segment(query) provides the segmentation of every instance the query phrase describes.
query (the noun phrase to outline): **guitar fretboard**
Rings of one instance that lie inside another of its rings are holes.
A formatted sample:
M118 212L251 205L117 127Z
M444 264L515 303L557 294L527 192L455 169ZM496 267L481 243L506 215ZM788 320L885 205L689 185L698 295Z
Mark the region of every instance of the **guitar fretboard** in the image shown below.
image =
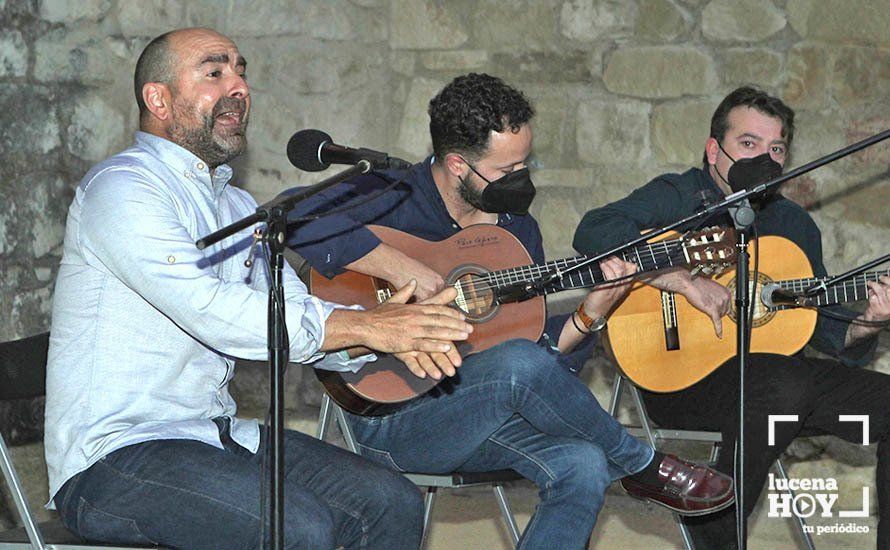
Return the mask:
M636 264L639 272L658 270L685 264L683 241L679 239L662 241L652 244L646 244L625 251L622 256L625 261ZM484 278L487 283L495 287L502 287L535 280L553 273L561 273L588 260L590 256L582 255L539 264L490 272ZM606 278L597 264L591 264L565 274L542 290L544 294L557 291L595 286L605 282Z
M863 273L854 277L833 285L810 299L811 305L822 306L868 299L868 292L867 281L877 282L881 276L890 276L890 269ZM809 278L805 279L786 280L777 282L783 290L799 293L804 291L821 281L827 280L827 278ZM783 306L776 309L784 309Z

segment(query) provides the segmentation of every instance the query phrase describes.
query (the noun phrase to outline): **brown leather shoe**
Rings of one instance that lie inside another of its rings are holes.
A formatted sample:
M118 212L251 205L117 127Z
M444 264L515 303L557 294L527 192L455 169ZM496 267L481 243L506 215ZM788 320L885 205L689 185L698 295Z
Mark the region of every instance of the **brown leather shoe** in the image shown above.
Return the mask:
M630 496L658 504L682 515L695 516L712 513L730 506L734 502L733 481L731 477L705 466L683 460L673 455L665 455L658 469L658 477L663 483L663 487L642 483L629 477L621 478L621 485Z

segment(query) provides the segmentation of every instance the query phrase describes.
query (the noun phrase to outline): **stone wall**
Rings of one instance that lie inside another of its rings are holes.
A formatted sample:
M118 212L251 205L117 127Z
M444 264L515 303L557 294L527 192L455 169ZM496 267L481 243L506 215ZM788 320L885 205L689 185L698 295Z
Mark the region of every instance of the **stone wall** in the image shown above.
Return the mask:
M620 197L660 172L681 170L700 161L710 115L720 98L740 83L754 83L785 98L799 113L792 165L799 165L890 126L890 0L273 0L257 2L238 0L0 0L0 272L0 338L9 339L47 330L67 208L78 180L91 164L130 144L137 122L131 82L136 56L151 37L178 26L204 24L231 36L248 59L254 106L249 153L236 162L237 182L263 200L290 186L309 183L323 176L302 174L288 164L283 150L292 132L308 127L325 129L340 143L372 147L417 160L430 152L425 104L452 77L470 71L493 72L526 91L536 105L534 166L540 191L532 211L540 218L550 257L570 256L573 228L586 209ZM887 209L890 151L886 143L809 174L788 186L785 193L810 209L822 227L827 269L835 273L887 252L890 218ZM890 354L885 333L876 368L890 372ZM602 398L610 376L599 371L590 382Z

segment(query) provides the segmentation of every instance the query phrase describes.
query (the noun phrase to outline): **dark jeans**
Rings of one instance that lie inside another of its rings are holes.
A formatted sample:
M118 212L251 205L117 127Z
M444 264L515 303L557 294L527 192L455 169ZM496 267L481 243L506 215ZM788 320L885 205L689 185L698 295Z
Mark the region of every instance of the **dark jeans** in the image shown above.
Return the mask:
M796 436L833 435L854 443L862 442L862 424L858 422L839 422L838 415L869 415L870 443L878 442L876 478L878 501L884 505L879 508L878 548L890 548L890 412L890 376L873 371L845 366L835 361L753 353L746 373L745 506L746 517L750 514L764 485L771 466ZM733 443L738 432L738 367L734 358L723 365L702 381L683 391L667 394L643 393L650 417L665 427L721 431L724 443L716 468L731 475L733 466ZM724 511L708 516L685 519L698 548L724 549L735 547L734 506ZM768 446L768 418L769 414L798 414L799 422L776 422L775 427L775 446Z
M263 437L258 454L252 454L229 439L226 422L219 422L224 446L222 450L197 441L183 440L152 441L119 449L68 481L54 499L66 528L89 540L123 544L153 543L172 548L253 549L261 547L260 467L267 438ZM418 548L422 526L422 499L419 490L404 477L302 433L287 430L285 437L284 532L286 548Z
M586 548L611 480L638 472L651 462L654 449L629 435L620 424L603 409L585 384L558 364L557 356L535 343L525 340L512 340L466 358L456 377L392 414L380 417L350 417L363 454L395 469L414 472L443 473L456 470L477 472L511 468L537 484L541 500L520 540L519 548Z

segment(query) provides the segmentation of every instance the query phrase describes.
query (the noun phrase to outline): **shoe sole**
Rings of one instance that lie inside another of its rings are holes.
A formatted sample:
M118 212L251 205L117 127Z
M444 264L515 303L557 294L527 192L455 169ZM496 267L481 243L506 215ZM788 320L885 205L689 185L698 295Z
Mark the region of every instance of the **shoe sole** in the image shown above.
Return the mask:
M735 497L726 502L716 506L702 510L694 511L690 511L674 507L657 500L652 499L645 497L639 497L629 493L625 489L625 493L632 498L668 509L685 517L694 517L708 515L722 510L729 507L735 502Z

